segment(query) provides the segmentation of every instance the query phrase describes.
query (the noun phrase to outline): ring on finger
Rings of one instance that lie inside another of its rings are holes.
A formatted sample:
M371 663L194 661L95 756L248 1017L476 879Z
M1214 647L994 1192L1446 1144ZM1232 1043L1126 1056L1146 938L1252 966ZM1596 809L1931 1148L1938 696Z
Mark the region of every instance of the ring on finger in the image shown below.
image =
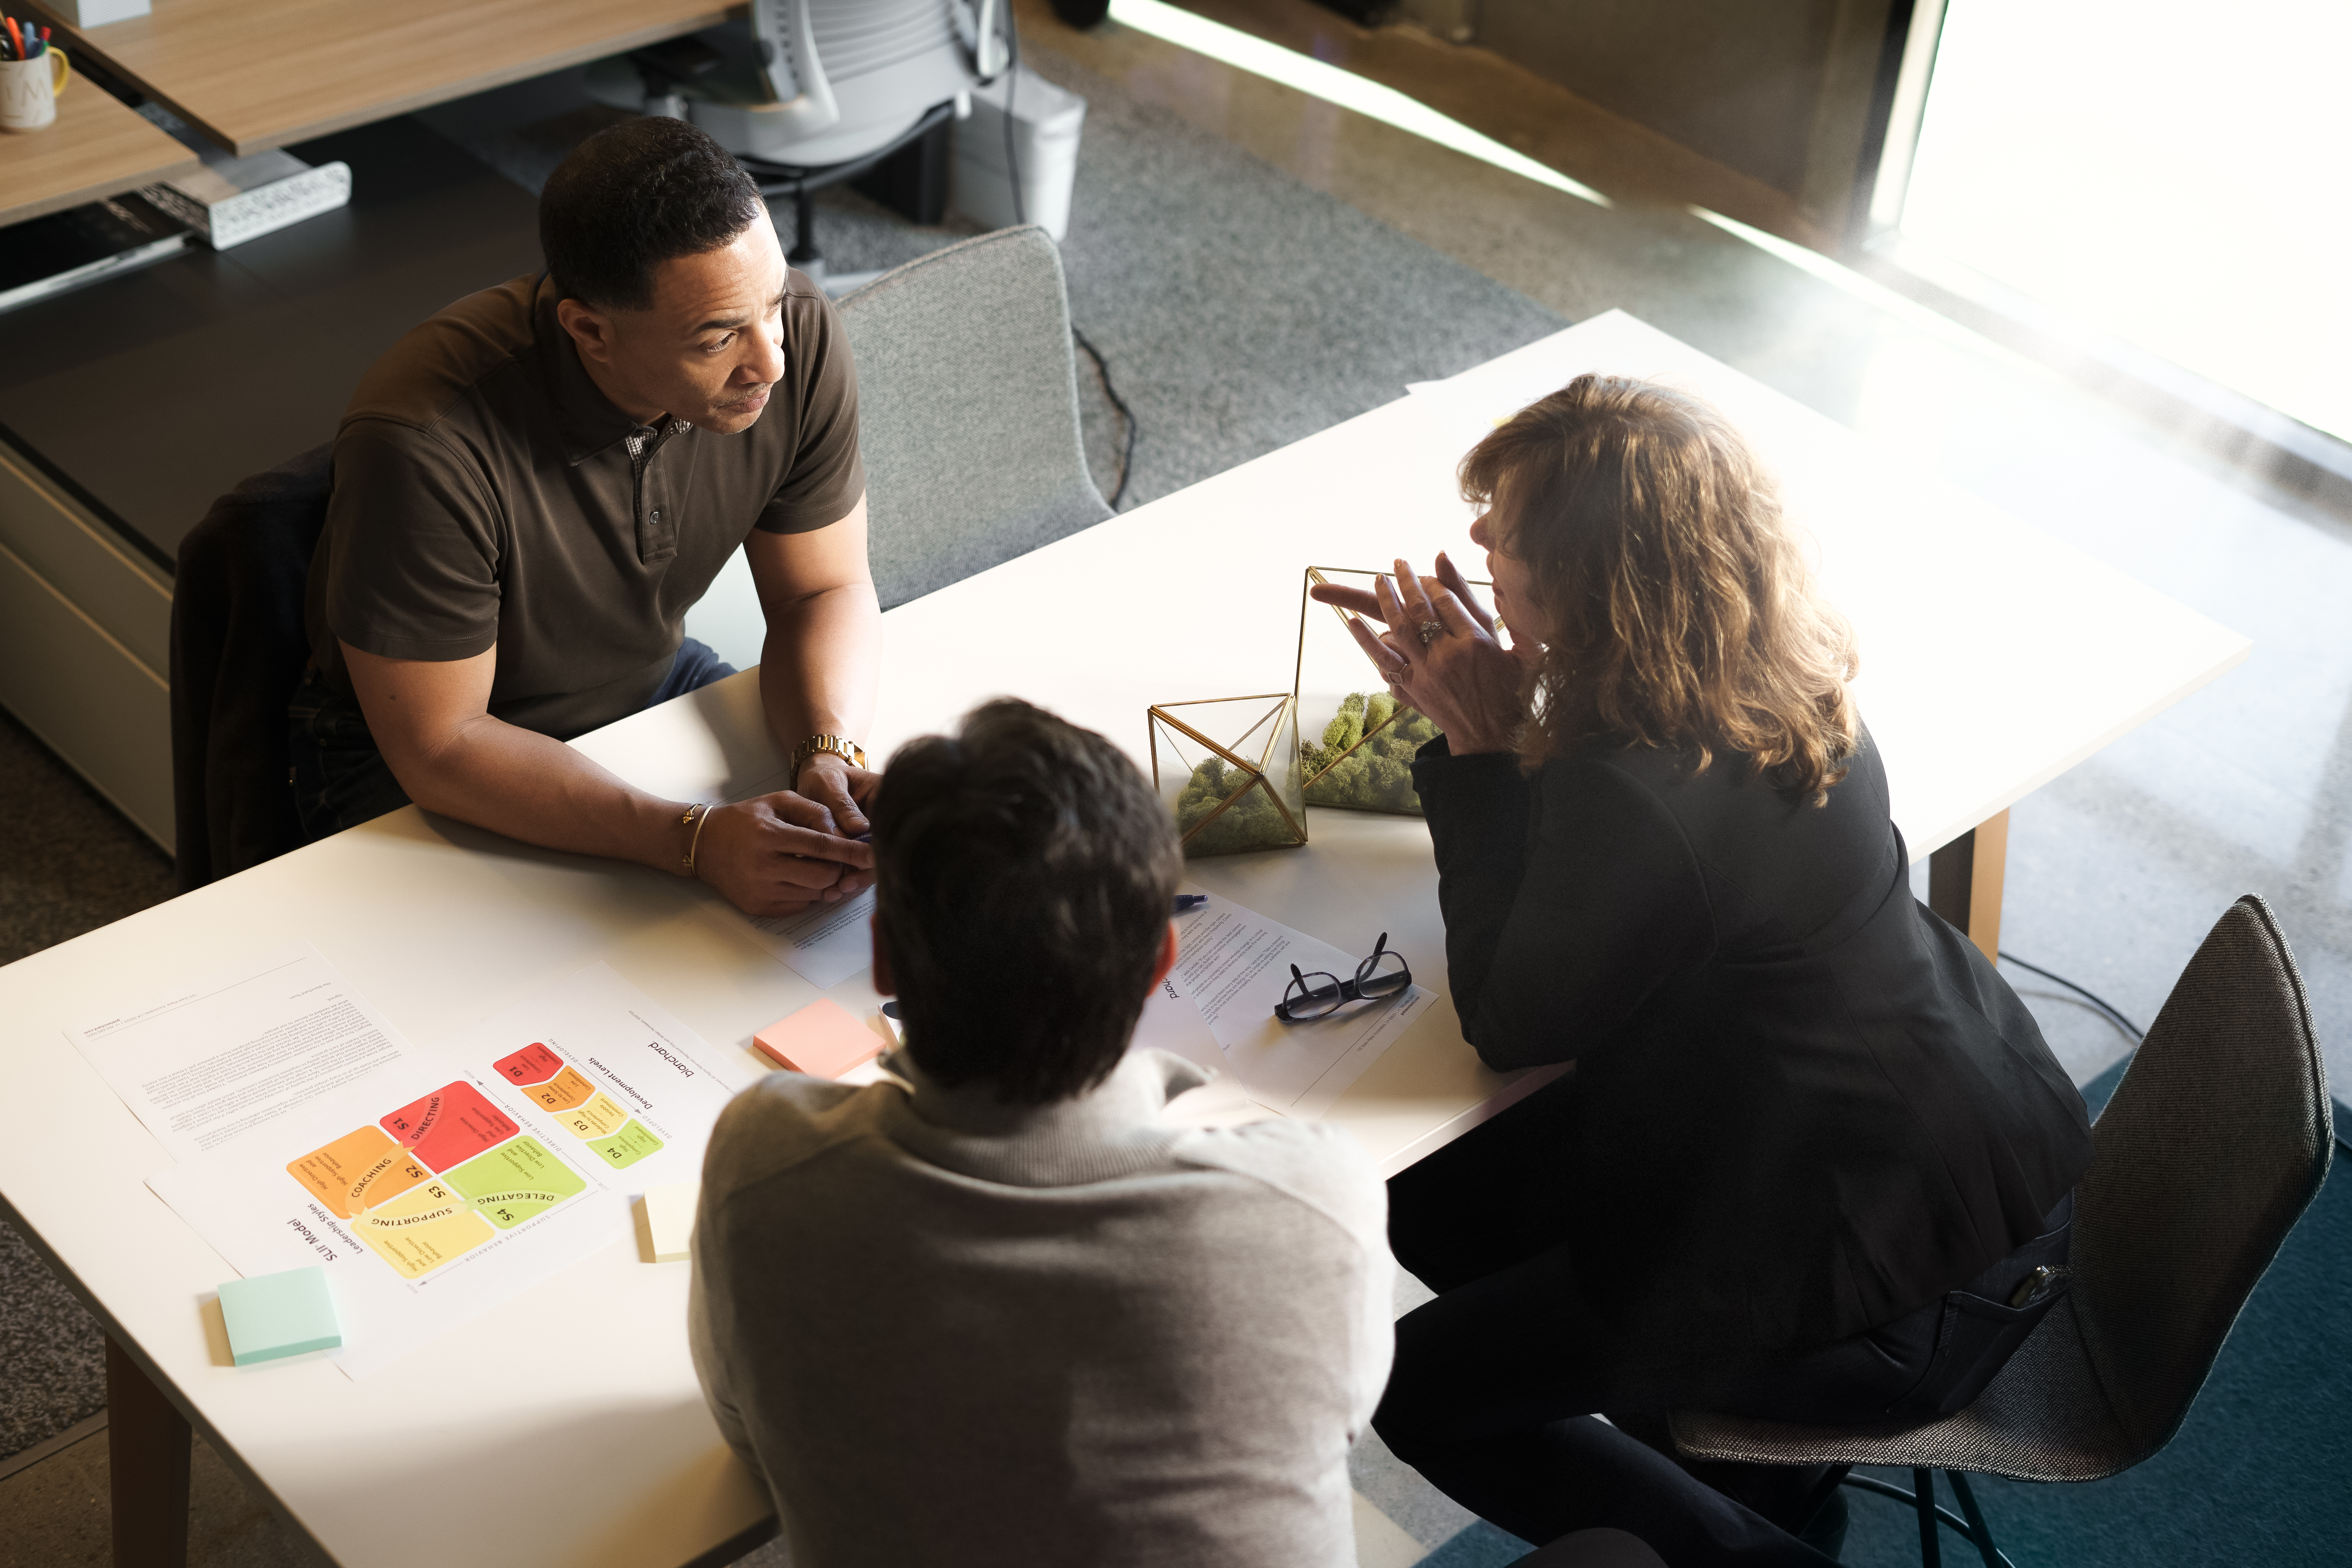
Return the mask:
M1445 629L1442 622L1434 619L1422 621L1416 629L1420 643L1425 647L1433 642Z

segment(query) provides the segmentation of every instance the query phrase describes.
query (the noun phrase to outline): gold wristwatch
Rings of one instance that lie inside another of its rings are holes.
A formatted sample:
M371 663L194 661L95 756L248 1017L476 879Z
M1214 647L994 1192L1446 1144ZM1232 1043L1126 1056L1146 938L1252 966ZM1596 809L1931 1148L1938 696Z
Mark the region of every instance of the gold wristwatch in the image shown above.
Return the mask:
M818 753L830 753L840 757L862 771L866 767L866 754L861 747L845 737L828 733L818 733L806 738L796 748L791 762L792 776L796 784L800 773L808 760Z

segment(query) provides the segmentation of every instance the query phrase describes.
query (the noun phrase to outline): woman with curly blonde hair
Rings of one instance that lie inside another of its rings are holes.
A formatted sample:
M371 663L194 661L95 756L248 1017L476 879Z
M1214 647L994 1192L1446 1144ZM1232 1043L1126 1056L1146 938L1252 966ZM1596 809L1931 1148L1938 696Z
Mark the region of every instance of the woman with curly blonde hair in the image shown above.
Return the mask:
M1316 591L1389 627L1355 629L1397 696L1443 730L1413 763L1439 869L1451 989L1466 1038L1496 1070L1572 1061L1574 1071L1391 1180L1391 1238L1399 1260L1438 1295L1400 1321L1397 1363L1375 1426L1395 1452L1465 1505L1530 1542L1599 1524L1632 1530L1673 1563L1812 1563L1843 1533L1836 1471L1703 1466L1705 1485L1674 1461L1664 1418L1681 1408L1818 1423L1931 1419L1969 1404L2055 1298L2043 1272L2064 1260L2073 1188L2091 1152L2084 1104L2023 1006L1970 942L1915 901L1881 764L1849 690L1858 659L1851 628L1817 597L1769 477L1734 427L1699 399L1650 383L1586 374L1500 426L1461 466L1495 587L1491 616L1447 557L1425 578L1401 562L1375 592Z

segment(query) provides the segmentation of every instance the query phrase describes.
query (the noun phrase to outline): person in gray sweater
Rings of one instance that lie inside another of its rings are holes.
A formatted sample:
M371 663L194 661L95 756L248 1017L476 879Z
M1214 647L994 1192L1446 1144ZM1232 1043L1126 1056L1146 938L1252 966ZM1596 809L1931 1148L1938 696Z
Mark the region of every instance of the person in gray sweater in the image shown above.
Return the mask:
M899 999L906 1045L886 1061L898 1081L852 1087L780 1071L746 1090L724 1110L708 1150L694 1246L689 1340L719 1430L772 1489L796 1568L1054 1566L1347 1568L1355 1562L1347 1453L1376 1406L1391 1364L1392 1277L1381 1176L1353 1139L1332 1126L1281 1121L1225 1129L1186 1128L1162 1111L1205 1074L1171 1055L1127 1049L1145 998L1176 957L1170 906L1181 865L1170 817L1132 763L1104 738L1010 700L975 709L953 736L918 739L892 757L871 810L876 856L875 985Z

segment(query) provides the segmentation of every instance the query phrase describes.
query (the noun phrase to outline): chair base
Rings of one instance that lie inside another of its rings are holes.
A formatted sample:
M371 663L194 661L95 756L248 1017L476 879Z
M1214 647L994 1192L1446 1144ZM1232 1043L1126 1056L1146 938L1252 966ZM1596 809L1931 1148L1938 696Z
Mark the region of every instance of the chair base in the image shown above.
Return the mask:
M794 241L787 256L789 264L822 285L825 284L825 264L814 238L813 194L818 189L864 175L903 149L950 121L956 110L952 101L937 104L882 146L856 159L820 167L773 163L738 153L737 156L764 198L790 194L794 199ZM845 286L828 290L836 294L845 290Z
M1985 1568L2015 1568L2015 1564L1997 1547L1964 1472L1948 1470L1943 1472L1965 1514L1965 1519L1934 1501L1934 1469L1915 1468L1912 1491L1872 1478L1849 1474L1840 1484L1899 1501L1913 1507L1920 1521L1922 1568L1941 1568L1940 1543L1937 1527L1940 1524L1953 1530L1977 1549Z

